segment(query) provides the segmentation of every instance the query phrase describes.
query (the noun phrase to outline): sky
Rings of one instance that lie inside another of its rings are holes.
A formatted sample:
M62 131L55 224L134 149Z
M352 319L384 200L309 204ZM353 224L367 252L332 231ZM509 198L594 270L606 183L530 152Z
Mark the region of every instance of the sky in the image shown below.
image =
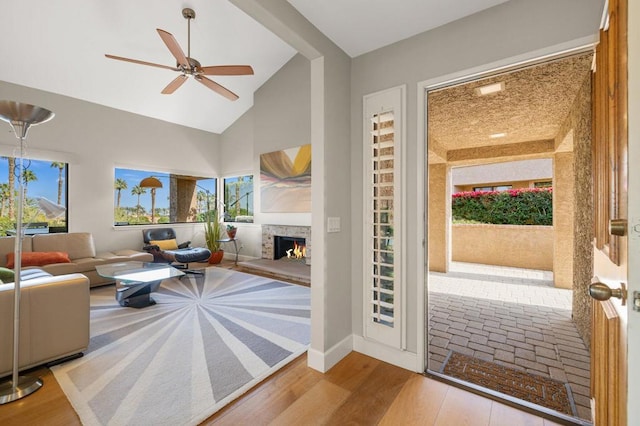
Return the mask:
M25 159L24 165L27 170L31 170L36 176L38 180L29 182L27 188L27 197L44 197L55 203L57 200L59 169L51 166L52 161L28 160ZM0 183L8 183L8 158L0 158ZM62 204L64 204L65 191L63 191L63 197Z

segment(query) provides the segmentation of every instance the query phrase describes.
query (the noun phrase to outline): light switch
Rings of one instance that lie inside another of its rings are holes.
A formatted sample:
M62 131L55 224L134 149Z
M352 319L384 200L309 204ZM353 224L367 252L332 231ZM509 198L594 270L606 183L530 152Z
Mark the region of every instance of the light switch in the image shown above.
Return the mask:
M330 233L340 232L341 228L340 217L328 217L327 220L327 232Z

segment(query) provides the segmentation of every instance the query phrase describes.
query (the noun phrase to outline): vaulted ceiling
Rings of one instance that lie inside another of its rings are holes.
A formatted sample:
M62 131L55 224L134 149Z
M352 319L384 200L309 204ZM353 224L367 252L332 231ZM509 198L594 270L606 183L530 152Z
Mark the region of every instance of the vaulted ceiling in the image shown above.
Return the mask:
M252 106L254 92L297 52L227 0L190 0L186 1L128 0L91 1L83 0L47 1L24 0L2 1L0 28L0 54L3 59L0 80L55 93L219 134ZM352 0L288 0L292 5L352 57L496 5L507 0L406 0L394 2L383 0L356 1ZM190 79L172 95L161 95L161 90L178 75L170 70L106 59L106 53L174 67L175 61L156 32L157 27L172 34L187 53L187 23L181 12L184 7L194 8L197 17L191 22L191 53L202 65L249 64L254 68L255 76L211 78L241 96L233 103Z

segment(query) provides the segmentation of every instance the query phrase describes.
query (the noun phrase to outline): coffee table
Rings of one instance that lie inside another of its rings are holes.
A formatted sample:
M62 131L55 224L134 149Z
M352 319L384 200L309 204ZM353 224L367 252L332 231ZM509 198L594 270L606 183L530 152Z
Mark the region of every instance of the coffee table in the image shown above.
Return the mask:
M116 284L116 293L115 297L121 306L125 307L142 308L157 303L151 298L150 293L156 291L163 280L184 276L183 272L167 264L142 262L136 261L122 262L96 266L96 270L98 274L106 278L111 278L115 280Z

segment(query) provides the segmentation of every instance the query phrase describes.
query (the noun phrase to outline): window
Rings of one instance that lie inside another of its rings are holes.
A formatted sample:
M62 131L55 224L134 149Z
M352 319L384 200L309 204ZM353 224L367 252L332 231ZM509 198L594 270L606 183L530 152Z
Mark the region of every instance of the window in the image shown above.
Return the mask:
M364 174L364 203L364 235L365 239L364 250L364 286L365 336L398 348L402 346L402 261L401 239L402 221L401 199L402 183L402 105L405 91L400 88L365 97Z
M542 181L538 182L535 182L534 185L535 188L548 188L552 187L552 182L550 181Z
M25 234L56 232L67 232L68 228L67 217L67 181L68 163L23 159L24 204L23 219ZM15 229L16 199L18 188L16 164L16 159L12 157L0 157L0 233L3 235ZM50 213L58 209L60 215L56 217ZM55 204L63 208L57 209Z
M484 191L503 191L507 190L512 189L512 185L501 185L499 186L489 186L477 187L473 187L473 191L475 192Z
M207 212L216 209L217 180L213 178L185 175L171 174L158 172L116 168L114 184L114 222L116 226L129 225L146 225L152 223L173 223L202 222Z
M246 176L229 177L224 179L224 222L253 222L253 217L254 213L253 206L253 175L244 175Z

